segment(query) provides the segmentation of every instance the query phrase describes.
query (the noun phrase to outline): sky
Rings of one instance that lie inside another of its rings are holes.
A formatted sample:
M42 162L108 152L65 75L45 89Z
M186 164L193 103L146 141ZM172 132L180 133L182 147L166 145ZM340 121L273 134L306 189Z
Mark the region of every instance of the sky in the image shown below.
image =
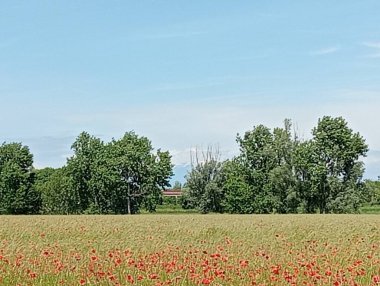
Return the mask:
M236 136L260 124L273 128L282 125L284 118L290 118L296 131L305 139L311 138L311 130L324 115L345 117L350 127L365 138L370 150L366 159L366 178L376 179L380 174L380 135L379 126L380 98L380 0L352 1L309 0L269 1L175 0L103 1L31 1L1 0L0 6L0 142L21 142L30 147L36 168L63 166L71 153L70 146L81 131L86 131L106 141L122 137L124 133L131 130L150 139L154 147L170 151L175 168L174 180L183 181L189 166L191 150L204 148L210 145L219 146L224 159L238 154Z

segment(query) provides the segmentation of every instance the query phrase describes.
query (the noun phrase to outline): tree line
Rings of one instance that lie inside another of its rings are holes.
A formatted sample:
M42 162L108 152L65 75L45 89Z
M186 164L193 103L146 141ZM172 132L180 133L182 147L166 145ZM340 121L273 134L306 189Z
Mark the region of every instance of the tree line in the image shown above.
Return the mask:
M186 177L181 200L183 208L194 208L203 213L211 212L230 213L336 213L356 212L363 202L380 203L380 182L363 182L364 164L359 160L367 154L368 148L362 136L350 129L344 119L325 116L319 120L310 140L301 140L292 130L291 120L284 120L284 127L271 129L263 125L254 126L253 129L237 136L236 140L240 148L240 153L235 157L222 162L218 150L210 148L203 152L195 152L191 158L192 166ZM0 214L133 214L145 209L152 212L162 201L162 190L169 187L173 169L169 152L154 149L150 140L131 132L125 133L123 137L106 142L83 131L71 146L73 154L62 168L51 168L37 169L33 168L33 157L28 148L20 143L3 143L0 147Z
M151 142L145 137L141 137L133 132L126 133L122 138L106 143L83 131L72 145L74 155L67 160L67 164L61 168L46 168L38 170L33 168L33 157L28 148L20 143L3 143L0 148L0 214L32 214L36 213L49 214L80 214L84 213L99 214L131 214L136 213L143 207L150 211L154 210L161 197L161 190L169 185L170 178L173 174L170 153L159 150L154 152Z
M360 158L366 156L368 148L363 137L349 128L346 121L340 117L334 118L326 116L318 120L317 126L312 129L312 138L308 140L301 140L292 130L291 120L285 120L282 128L271 129L263 125L259 125L242 135L238 135L236 140L240 148L240 154L234 158L221 162L216 154L209 150L201 155L201 160L196 159L191 170L187 176L185 195L182 202L184 208L198 208L201 212L254 213L338 213L357 212L362 203L370 201L376 201L377 186L371 184L371 193L363 181L364 165Z

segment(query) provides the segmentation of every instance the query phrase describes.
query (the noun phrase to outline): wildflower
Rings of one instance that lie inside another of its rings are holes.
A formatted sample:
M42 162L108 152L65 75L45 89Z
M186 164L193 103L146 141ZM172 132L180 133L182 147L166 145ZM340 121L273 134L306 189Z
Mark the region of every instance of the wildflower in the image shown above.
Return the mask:
M153 274L149 274L149 278L153 280L153 279L157 279L158 277L158 275L154 273Z
M248 260L240 260L239 262L241 267L243 268L248 266L248 262L249 264Z
M127 277L127 281L132 284L134 284L134 279L132 275L128 274Z
M376 275L372 277L372 281L377 284L380 284L380 275Z

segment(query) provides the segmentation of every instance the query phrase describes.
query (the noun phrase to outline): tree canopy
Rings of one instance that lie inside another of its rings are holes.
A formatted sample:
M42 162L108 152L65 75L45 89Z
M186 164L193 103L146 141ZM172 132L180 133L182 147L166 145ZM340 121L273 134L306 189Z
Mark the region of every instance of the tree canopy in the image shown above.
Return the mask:
M362 179L364 171L364 165L359 159L367 154L368 147L359 133L355 133L347 126L347 122L341 117L334 118L326 116L319 120L317 125L312 131L312 139L304 141L300 141L296 133L292 135L290 120L284 120L284 127L271 129L263 125L254 126L252 130L248 131L242 136L238 135L237 139L240 149L240 154L234 158L220 163L220 167L213 176L219 179L217 184L219 208L206 210L235 213L293 213L297 212L316 213L327 213L356 212L366 197L366 191ZM206 164L195 166L188 175L188 196L200 205L213 200L202 185L193 183L198 174L207 174Z
M28 147L24 146L20 143L3 143L0 147L0 213L5 214L24 214L35 213L39 211L40 203L40 195L35 191L34 187L33 156L30 152Z
M131 214L138 213L142 207L153 212L161 197L161 190L169 186L169 180L172 175L171 157L168 151L154 150L148 138L139 136L133 132L128 132L120 139L114 139L110 142L106 143L86 132L82 132L72 145L73 155L67 161L67 165L58 169L47 168L36 171L36 177L35 188L42 199L41 212L48 214L79 214L84 213L107 214Z
M292 129L292 122L286 118L283 127L272 128L262 125L258 125L235 138L240 152L233 158L222 160L219 148L208 147L206 151L197 149L191 156L192 167L186 176L185 185L176 184L175 188L181 188L183 195L181 199L183 208L197 208L201 213L214 212L241 213L339 213L356 212L364 202L375 204L380 202L379 182L363 181L364 165L361 160L369 150L363 137L351 129L343 118L326 116L318 120L317 124L311 131L311 138L303 141ZM144 209L148 211L155 211L157 204L162 202L162 190L170 186L170 179L173 174L173 167L169 152L154 149L150 140L131 131L126 133L120 138L106 142L86 132L81 132L71 146L73 154L62 168L46 168L38 170L33 167L33 157L28 147L18 143L3 143L0 147L0 214L29 214L33 213L54 214L135 214Z

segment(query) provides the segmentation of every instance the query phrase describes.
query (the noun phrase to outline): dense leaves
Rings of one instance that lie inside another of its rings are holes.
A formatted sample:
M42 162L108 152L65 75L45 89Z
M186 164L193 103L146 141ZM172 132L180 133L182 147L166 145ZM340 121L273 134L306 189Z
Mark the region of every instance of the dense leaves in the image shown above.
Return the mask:
M138 137L134 132L128 132L119 140L113 140L108 146L110 153L108 164L108 170L113 173L114 185L114 189L117 190L115 203L117 212L124 213L136 213L143 204L147 210L154 211L156 204L160 201L161 192L165 186L169 186L169 179L172 175L172 166L170 162L170 156L168 152L163 152L159 150L154 154L152 153L153 149L149 140L145 137Z
M203 213L212 212L222 212L222 200L223 196L222 191L222 183L221 172L222 164L219 160L219 153L218 149L214 150L210 146L207 151L202 153L196 150L192 160L193 170L186 176L187 182L184 191L183 207L188 208L196 208Z
M83 131L77 138L72 147L74 154L67 162L66 166L57 169L47 168L36 170L32 169L33 159L28 148L18 143L4 144L0 146L0 213L11 214L41 213L48 214L70 214L91 213L104 214L137 213L142 206L149 211L154 211L157 203L161 202L161 190L170 185L169 180L172 175L171 155L158 149L155 153L149 140L145 137L141 137L132 132L128 132L119 140L114 139L106 144L99 139Z
M379 205L380 203L380 176L377 181L373 181L367 180L365 185L368 191L368 195L367 198L368 202L372 205Z
M74 156L68 160L67 170L73 180L75 193L71 194L79 198L78 211L90 213L137 213L142 205L149 211L154 211L156 205L160 199L162 189L169 185L169 179L172 174L172 167L169 153L160 151L153 153L153 148L150 141L145 137L140 137L133 132L128 132L119 140L114 139L106 145L99 139L82 132L73 145Z
M36 189L40 193L42 200L41 212L45 214L70 214L79 213L80 198L76 195L73 178L69 175L66 168L53 169L51 168L46 168L37 171Z
M312 131L312 139L305 141L300 141L296 135L292 136L290 120L285 120L283 128L276 128L272 130L263 125L256 126L242 136L238 135L237 140L240 147L240 154L231 160L217 163L220 168L215 169L212 177L219 178L214 185L218 195L218 208L205 208L204 211L211 211L237 213L294 213L298 212L313 213L330 213L357 212L359 207L368 197L367 191L362 180L364 169L363 163L359 159L367 154L368 148L363 138L348 127L346 122L342 117L334 118L326 116L319 120L317 125ZM207 175L209 171L206 163L195 166L188 175L188 201L194 200L198 206L206 205L213 200L215 192L206 192L209 181Z
M24 214L35 213L39 211L40 203L40 196L35 190L33 185L34 181L33 165L33 157L28 148L20 143L3 143L0 147L0 213L5 214Z
M380 200L379 182L363 182L364 164L359 160L366 155L368 148L363 138L348 127L347 122L341 117L336 118L325 116L319 120L317 125L311 132L312 138L308 140L301 140L291 131L292 127L290 120L285 120L282 128L271 129L263 125L259 125L237 137L240 153L232 159L221 161L219 149L196 150L191 157L192 169L186 176L181 203L184 208L194 208L203 213L212 212L245 213L338 213L357 212L362 203L378 204ZM149 211L155 211L156 205L162 202L161 191L170 185L169 180L172 175L171 157L169 152L155 151L149 139L130 132L125 133L123 137L107 143L83 131L72 144L73 156L68 159L66 166L57 169L49 168L38 170L33 169L33 157L28 148L20 143L3 143L0 147L0 214L26 214L33 213L56 214L137 214L143 208Z

